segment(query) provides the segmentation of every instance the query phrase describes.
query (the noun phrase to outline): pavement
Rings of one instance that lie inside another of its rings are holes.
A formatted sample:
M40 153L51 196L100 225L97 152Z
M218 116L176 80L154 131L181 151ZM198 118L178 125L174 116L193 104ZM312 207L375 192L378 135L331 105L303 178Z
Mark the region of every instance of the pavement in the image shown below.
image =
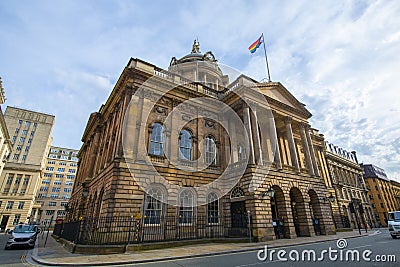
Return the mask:
M71 253L67 251L49 234L45 248L44 246L47 234L39 235L35 248L29 251L26 258L29 263L47 266L102 266L113 265L132 264L191 258L207 256L259 250L266 245L270 248L275 248L308 244L344 239L355 238L362 236L372 235L378 233L380 229L369 230L367 234L363 230L360 236L358 229L350 232L339 232L335 235L324 235L309 237L300 237L292 239L282 239L263 242L241 243L213 243L189 245L178 247L129 252L117 254L94 255ZM388 229L381 229L382 232Z

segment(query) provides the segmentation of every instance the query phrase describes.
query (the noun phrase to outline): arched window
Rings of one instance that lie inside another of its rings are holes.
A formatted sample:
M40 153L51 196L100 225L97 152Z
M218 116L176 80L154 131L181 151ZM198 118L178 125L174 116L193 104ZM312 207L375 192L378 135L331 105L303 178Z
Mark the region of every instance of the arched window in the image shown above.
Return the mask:
M208 223L218 223L219 221L219 208L218 197L216 193L214 192L212 192L208 194L207 199L207 204L208 202L207 209L207 213Z
M192 156L192 138L191 133L187 130L182 130L180 134L179 147L179 152L180 158L186 160L190 160L192 159L191 154Z
M192 191L188 189L184 189L179 195L179 223L182 224L191 224L193 221L194 198L194 195Z
M151 134L150 142L150 146L149 153L152 155L156 155L161 156L163 155L164 137L164 126L159 123L154 123Z
M217 154L215 141L213 137L211 136L207 136L205 139L205 163L207 164L211 164L215 165L217 164L216 160L216 156Z
M164 195L161 188L152 188L147 192L145 200L144 221L145 224L160 224L161 220L163 203L164 199Z
M244 197L245 195L243 189L240 187L235 187L232 191L230 197L231 199Z

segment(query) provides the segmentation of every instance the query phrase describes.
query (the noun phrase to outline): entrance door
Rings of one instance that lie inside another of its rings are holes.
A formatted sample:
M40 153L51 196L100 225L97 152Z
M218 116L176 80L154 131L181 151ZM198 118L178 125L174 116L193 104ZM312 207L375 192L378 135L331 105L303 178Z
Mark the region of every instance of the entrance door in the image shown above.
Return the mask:
M0 226L1 231L5 231L7 229L5 229L7 225L9 219L9 215L4 215L2 218Z
M236 202L231 202L231 222L232 228L246 228L247 226L247 215L245 205L245 201L238 201Z

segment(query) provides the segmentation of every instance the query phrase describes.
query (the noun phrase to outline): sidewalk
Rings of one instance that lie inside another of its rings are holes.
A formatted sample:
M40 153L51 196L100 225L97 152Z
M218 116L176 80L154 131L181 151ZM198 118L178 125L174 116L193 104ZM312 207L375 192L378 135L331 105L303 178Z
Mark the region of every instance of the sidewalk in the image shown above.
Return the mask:
M244 243L213 243L197 245L191 245L180 247L168 248L152 250L131 252L119 254L96 255L78 254L68 253L50 234L48 237L46 247L44 248L46 234L39 235L36 247L28 253L27 258L30 257L33 261L42 265L53 266L73 266L77 265L86 266L101 266L119 264L129 264L167 260L189 258L212 255L227 254L237 252L242 252L262 249L266 244L270 248L274 248L336 240L342 238L346 239L360 237L358 230L350 232L340 232L335 235L307 237L301 237L293 239L283 239L264 242ZM366 236L375 233L376 229L366 232L362 231L362 236Z

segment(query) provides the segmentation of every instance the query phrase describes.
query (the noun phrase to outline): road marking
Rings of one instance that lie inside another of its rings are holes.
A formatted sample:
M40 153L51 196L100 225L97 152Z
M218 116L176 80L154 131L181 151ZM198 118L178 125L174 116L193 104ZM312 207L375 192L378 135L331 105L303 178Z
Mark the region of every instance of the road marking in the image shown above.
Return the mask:
M344 250L354 249L366 247L369 247L373 245L362 245L364 246L359 246L355 247L347 248Z

